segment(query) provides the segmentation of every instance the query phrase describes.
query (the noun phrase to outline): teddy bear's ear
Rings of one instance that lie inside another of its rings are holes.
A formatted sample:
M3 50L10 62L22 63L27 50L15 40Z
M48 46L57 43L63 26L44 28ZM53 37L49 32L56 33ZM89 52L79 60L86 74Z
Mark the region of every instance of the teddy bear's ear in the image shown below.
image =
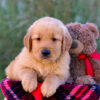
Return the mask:
M91 23L86 23L86 24L91 31L93 33L94 33L95 38L98 39L99 37L99 32L98 28L95 24Z

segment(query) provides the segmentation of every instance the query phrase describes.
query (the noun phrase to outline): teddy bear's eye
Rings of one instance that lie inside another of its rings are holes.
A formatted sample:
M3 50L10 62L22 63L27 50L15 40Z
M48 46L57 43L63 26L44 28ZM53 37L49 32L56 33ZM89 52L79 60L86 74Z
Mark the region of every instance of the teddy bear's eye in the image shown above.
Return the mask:
M53 37L52 40L54 43L57 39Z
M38 38L37 37L37 41L40 41L42 39Z
M96 31L92 30L90 31L94 32Z
M80 36L77 36L77 39L80 39Z

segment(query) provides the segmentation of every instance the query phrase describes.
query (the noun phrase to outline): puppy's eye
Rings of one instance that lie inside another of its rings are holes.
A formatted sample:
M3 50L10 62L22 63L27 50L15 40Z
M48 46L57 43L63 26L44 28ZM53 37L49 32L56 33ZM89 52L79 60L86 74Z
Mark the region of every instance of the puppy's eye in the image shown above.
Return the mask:
M52 40L54 43L57 39L53 37Z
M40 41L42 39L38 38L37 37L37 41Z

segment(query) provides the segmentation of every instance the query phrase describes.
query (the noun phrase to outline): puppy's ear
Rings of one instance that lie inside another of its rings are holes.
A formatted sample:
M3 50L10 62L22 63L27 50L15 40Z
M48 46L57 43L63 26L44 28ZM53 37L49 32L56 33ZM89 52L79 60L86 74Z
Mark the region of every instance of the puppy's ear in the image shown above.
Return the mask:
M24 45L29 51L30 52L32 48L32 40L30 31L28 29L28 31L24 38Z
M65 26L64 33L62 44L62 50L63 52L68 51L69 51L70 47L71 49L72 42L72 38L69 32L68 31L68 30Z

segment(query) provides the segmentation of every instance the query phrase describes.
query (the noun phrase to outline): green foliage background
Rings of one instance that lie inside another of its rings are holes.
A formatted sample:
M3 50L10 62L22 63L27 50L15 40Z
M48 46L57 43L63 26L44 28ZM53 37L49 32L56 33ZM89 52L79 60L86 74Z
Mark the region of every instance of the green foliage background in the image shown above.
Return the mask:
M63 21L65 24L71 22L79 22L83 23L88 22L92 22L99 26L99 30L100 28L100 0L0 0L0 82L1 80L1 79L5 78L4 68L5 70L5 68L9 63L20 51L23 46L23 38L26 33L26 31L31 24L36 20L41 17L47 16L51 16L59 19ZM98 44L98 50L100 53L100 40L99 38L97 42ZM0 93L0 100L3 100L3 96L1 92Z

